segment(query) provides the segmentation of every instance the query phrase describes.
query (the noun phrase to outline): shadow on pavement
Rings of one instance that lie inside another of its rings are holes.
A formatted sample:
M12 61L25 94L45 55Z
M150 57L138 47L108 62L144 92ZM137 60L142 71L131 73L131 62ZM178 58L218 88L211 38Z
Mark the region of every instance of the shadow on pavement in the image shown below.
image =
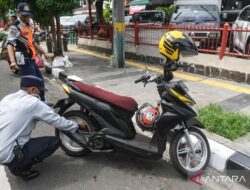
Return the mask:
M21 190L34 189L38 190L51 189L71 189L76 184L80 183L82 186L90 180L92 180L96 183L99 178L99 174L105 170L109 170L113 172L119 170L127 176L134 177L141 176L144 178L163 177L164 178L176 178L177 181L183 179L174 169L170 162L163 160L156 161L146 160L139 158L127 153L116 152L114 153L104 153L106 154L98 153L91 153L85 157L81 158L75 158L63 155L56 154L44 161L44 162L34 166L34 169L37 169L40 173L39 177L30 181L24 181L20 178L14 176L5 168L10 185L12 190ZM108 175L106 177L107 179L111 180Z

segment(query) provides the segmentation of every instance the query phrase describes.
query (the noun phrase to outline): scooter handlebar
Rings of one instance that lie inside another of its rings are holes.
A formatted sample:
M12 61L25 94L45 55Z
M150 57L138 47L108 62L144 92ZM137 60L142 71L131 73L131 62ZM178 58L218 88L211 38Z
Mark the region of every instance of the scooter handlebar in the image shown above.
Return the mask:
M133 82L138 83L142 81L142 78L136 80Z
M152 76L144 75L139 79L135 80L135 83L143 82L147 82L150 78Z

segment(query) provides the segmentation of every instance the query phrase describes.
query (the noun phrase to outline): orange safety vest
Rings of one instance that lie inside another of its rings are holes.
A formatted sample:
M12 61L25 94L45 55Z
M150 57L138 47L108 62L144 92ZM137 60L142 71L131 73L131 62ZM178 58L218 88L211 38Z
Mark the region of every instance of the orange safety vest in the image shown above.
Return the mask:
M36 51L35 47L33 43L34 42L33 40L32 27L24 24L21 24L21 26L19 26L20 32L21 32L20 35L28 40L28 44L26 44L26 47L28 52L31 51L32 51L32 59L35 59L36 55Z

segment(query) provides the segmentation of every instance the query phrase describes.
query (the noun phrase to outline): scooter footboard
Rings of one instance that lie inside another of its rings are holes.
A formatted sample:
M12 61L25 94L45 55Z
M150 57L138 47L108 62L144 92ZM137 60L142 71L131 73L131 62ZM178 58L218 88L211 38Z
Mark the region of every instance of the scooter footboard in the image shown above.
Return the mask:
M143 135L137 134L136 135L134 139L122 139L117 137L106 135L105 140L109 142L112 146L119 148L123 150L126 150L132 153L139 155L148 159L156 160L162 158L162 153L161 155L158 151L158 148L154 147L150 142L151 142L151 138L148 137Z

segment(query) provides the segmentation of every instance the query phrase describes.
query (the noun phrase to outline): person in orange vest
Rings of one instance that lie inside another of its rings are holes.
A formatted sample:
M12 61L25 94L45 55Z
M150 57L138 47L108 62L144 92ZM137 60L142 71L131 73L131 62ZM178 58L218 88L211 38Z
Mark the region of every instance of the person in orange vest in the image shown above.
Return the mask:
M44 80L42 75L36 64L35 65L36 50L38 50L45 56L48 61L49 57L45 51L36 43L33 37L32 28L30 22L31 8L29 4L25 2L18 3L17 12L19 16L17 21L10 26L9 31L7 42L7 47L10 60L10 69L15 71L18 67L21 76L27 75L31 75L36 76L42 79L44 86ZM43 90L40 95L41 100L45 102L45 95Z

